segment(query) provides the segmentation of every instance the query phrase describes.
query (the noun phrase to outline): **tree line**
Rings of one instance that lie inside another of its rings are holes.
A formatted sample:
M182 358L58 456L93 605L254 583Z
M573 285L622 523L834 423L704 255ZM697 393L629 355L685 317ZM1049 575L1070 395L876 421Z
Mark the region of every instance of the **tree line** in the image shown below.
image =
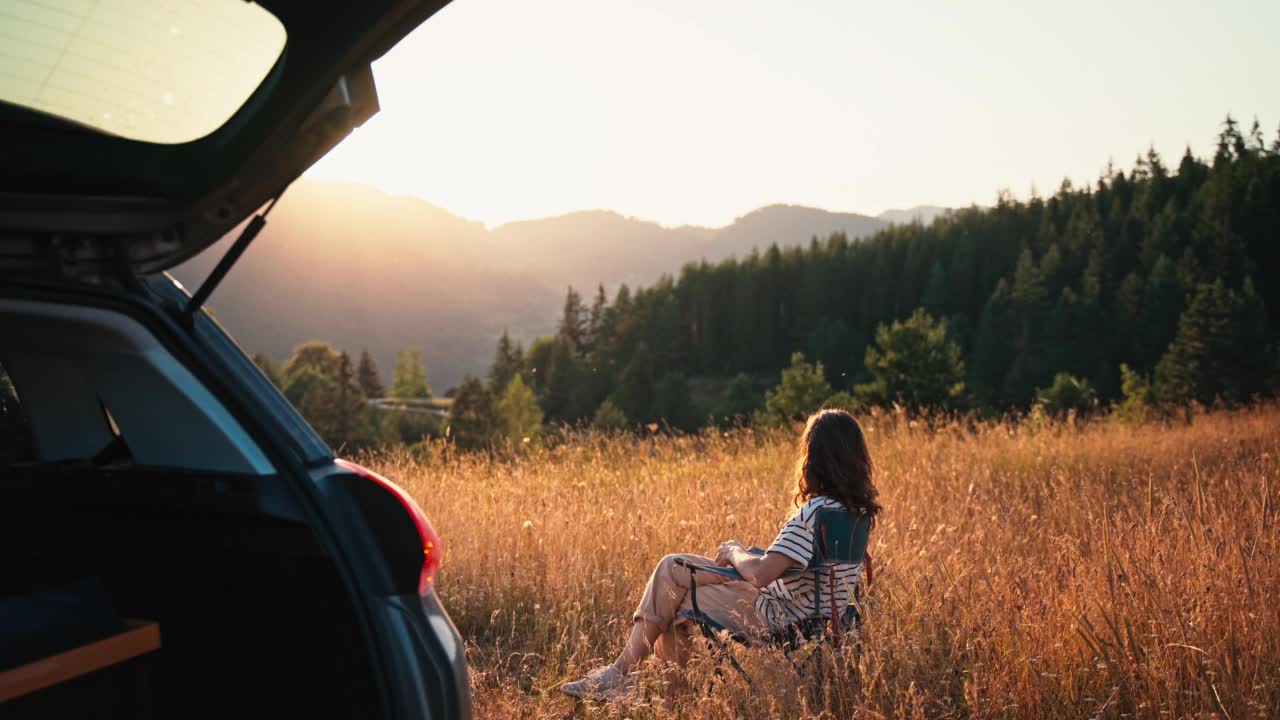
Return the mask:
M255 363L333 448L352 450L403 444L412 448L444 437L464 448L491 447L503 440L517 445L539 435L543 422L543 414L533 393L518 376L492 388L471 376L441 399L434 395L420 351L410 348L398 352L390 387L384 385L381 373L367 350L362 351L358 361L353 362L350 355L326 342L313 341L299 345L281 367L261 352L252 356Z
M1019 200L1003 192L994 207L961 209L931 223L894 226L860 242L838 234L785 250L776 245L738 260L687 263L678 275L634 291L623 284L610 299L601 286L589 303L570 287L557 334L534 340L526 351L502 337L493 368L503 377L524 373L549 421L626 425L662 422L681 429L734 418L776 416L786 401L765 395L770 386L803 375L812 382L804 403L827 391L853 406L896 404L916 410L957 409L988 413L1041 406L1123 404L1147 412L1195 404L1239 404L1277 392L1276 319L1280 312L1280 133L1268 146L1256 121L1247 133L1228 115L1211 159L1196 158L1189 149L1172 168L1153 149L1138 158L1128 173L1109 164L1095 183L1080 188L1065 180L1053 195Z
M401 351L390 388L385 388L367 351L357 361L322 342L301 345L281 369L259 355L258 362L331 445L357 447L444 438L463 447L511 446L534 441L546 426L588 424L607 429L694 429L708 424L775 423L824 407L898 407L909 413L1030 411L1058 415L1110 408L1125 419L1169 415L1194 405L1239 404L1277 395L1280 385L1276 319L1280 314L1280 133L1268 146L1256 121L1247 133L1229 116L1207 161L1187 151L1173 168L1151 149L1126 172L1109 165L1095 183L1080 188L1065 180L1052 196L1020 200L1003 191L993 207L956 210L930 224L896 225L858 242L839 233L785 250L776 244L740 259L693 262L646 288L619 287L611 298L600 285L589 301L569 287L557 332L524 346L503 332L486 378L467 376L446 401L410 407L368 403L370 397L428 401L433 396L418 352Z

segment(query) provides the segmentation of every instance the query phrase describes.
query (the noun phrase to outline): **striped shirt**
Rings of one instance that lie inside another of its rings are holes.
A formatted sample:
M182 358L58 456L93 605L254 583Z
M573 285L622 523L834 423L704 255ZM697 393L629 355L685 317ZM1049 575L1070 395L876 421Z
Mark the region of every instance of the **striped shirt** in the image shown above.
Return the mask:
M760 590L755 606L772 630L780 630L799 621L818 616L827 618L831 616L831 601L828 577L825 572L821 578L821 607L815 609L814 577L810 573L777 580ZM780 553L796 561L802 566L809 566L814 550L814 522L817 509L829 507L843 509L842 503L829 497L819 496L808 500L791 516L767 551ZM836 576L835 606L840 613L848 606L852 589L858 582L863 566L863 562L835 564Z

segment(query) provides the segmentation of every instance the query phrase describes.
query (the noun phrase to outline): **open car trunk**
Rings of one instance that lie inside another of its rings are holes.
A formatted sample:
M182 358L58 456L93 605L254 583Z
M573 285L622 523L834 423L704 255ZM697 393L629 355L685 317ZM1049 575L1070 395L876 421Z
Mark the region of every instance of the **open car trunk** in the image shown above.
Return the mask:
M161 649L116 666L33 693L2 706L6 715L28 716L220 718L363 715L377 703L368 657L345 587L305 525L236 508L238 498L253 495L263 479L177 471L121 470L37 465L5 468L0 486L0 541L7 550L6 570L0 578L0 605L22 603L26 619L0 645L0 668L61 652L110 629L110 618L158 622ZM75 613L60 615L54 595L74 601ZM94 676L111 674L111 683L94 682Z
M346 581L297 500L297 484L233 415L141 316L83 304L0 298L0 549L0 702L0 717L167 717L182 718L375 716L382 702L365 627ZM138 623L154 624L159 647L36 690L6 692L62 654L85 649Z

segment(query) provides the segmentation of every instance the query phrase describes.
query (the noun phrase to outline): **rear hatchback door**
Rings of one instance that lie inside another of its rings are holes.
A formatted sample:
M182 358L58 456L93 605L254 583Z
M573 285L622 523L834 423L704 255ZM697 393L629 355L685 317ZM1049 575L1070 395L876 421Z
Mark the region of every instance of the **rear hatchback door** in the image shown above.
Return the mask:
M0 33L5 45L0 86L0 272L47 273L91 281L126 269L139 276L164 271L203 250L269 200L378 109L370 63L440 8L447 0L262 0L257 4L236 0L160 3L137 0L14 0L0 7Z

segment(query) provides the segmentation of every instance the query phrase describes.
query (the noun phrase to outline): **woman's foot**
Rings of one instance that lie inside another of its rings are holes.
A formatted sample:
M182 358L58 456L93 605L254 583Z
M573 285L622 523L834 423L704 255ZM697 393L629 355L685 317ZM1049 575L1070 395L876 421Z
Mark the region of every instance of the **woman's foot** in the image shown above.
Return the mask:
M581 698L591 698L612 700L622 697L634 684L633 678L628 674L622 672L612 665L597 668L591 671L582 679L566 683L560 687L561 691L571 696Z

